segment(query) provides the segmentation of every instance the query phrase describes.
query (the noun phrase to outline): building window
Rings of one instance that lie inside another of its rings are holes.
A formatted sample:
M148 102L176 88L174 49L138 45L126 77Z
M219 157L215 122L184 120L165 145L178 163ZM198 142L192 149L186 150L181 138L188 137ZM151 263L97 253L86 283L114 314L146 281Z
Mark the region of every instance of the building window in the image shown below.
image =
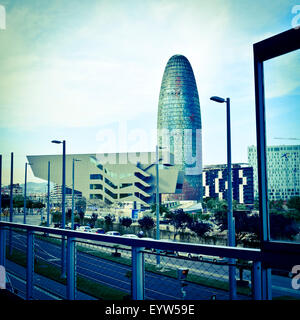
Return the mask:
M90 184L90 189L93 190L102 190L103 188L104 187L100 184Z
M115 189L117 189L117 186L111 182L111 181L106 178L105 179L105 183L109 185L111 187Z
M104 197L100 194L90 194L90 199L95 199L102 200L103 198Z
M104 177L100 174L90 174L90 180L102 180L103 178Z

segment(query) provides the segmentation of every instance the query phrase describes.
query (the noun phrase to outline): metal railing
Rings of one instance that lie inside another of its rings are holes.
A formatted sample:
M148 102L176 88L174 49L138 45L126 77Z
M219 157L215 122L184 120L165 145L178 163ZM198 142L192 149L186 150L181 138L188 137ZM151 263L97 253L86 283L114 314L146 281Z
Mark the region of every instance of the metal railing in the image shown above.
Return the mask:
M35 265L37 261L49 264L58 270L63 266L60 257L62 238L66 239L66 259L64 267L66 271L65 288L65 294L57 294L59 298L73 300L78 298L79 292L76 279L83 279L91 285L98 283L107 287L118 287L123 293L123 297L128 296L133 300L156 299L209 299L217 295L222 299L229 299L231 295L228 283L228 274L232 259L235 259L237 269L236 280L239 275L239 270L243 269L246 281L251 284L251 288L238 293L238 299L261 299L263 283L262 268L284 266L277 263L285 259L287 271L290 264L294 262L294 257L288 259L284 253L264 253L259 249L193 244L165 241L161 241L130 238L59 229L5 222L0 222L0 265L6 266L8 252L16 250L26 256L26 274L23 279L26 284L26 292L23 297L29 300L34 299L34 288L38 285L36 280ZM178 279L178 270L190 270L187 278L183 280ZM113 259L110 265L105 266L103 261L112 255ZM157 265L156 255L161 255L160 264ZM238 265L239 261L247 261L246 265L242 266ZM52 259L46 259L44 254L51 255ZM7 236L13 232L15 236ZM44 285L43 290L47 290ZM81 299L85 299L83 295Z

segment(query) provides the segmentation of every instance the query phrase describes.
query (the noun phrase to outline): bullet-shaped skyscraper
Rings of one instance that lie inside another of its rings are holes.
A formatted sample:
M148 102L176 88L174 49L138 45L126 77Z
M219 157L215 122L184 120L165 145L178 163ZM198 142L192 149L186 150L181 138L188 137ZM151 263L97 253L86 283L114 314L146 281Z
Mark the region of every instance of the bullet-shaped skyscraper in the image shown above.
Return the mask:
M174 155L174 161L177 168L183 171L182 189L182 193L169 196L169 199L188 200L202 200L202 142L200 106L197 87L193 71L191 65L186 57L182 55L174 55L169 60L164 71L159 98L157 130L158 128L158 144L161 148L162 155L166 154L165 149Z

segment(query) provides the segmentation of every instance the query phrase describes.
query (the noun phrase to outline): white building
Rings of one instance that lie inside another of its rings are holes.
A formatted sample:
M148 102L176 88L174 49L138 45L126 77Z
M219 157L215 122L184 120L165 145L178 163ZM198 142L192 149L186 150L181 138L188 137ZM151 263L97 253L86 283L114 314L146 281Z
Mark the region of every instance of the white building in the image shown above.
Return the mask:
M293 196L300 196L300 145L280 145L278 146L271 146L267 147L267 165L268 187L268 193L269 200L286 200ZM255 197L258 198L258 187L257 164L257 151L256 146L250 146L248 149L248 161L254 170L254 187Z

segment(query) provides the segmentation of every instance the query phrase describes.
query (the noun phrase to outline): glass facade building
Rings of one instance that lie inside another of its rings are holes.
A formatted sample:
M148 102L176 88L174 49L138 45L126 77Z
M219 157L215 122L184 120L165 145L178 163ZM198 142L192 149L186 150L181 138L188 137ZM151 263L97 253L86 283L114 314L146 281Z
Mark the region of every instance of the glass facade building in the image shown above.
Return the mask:
M162 81L159 98L157 126L158 132L158 145L161 149L162 154L167 154L169 152L174 155L174 161L175 165L179 170L184 172L182 184L182 194L169 195L173 198L179 200L202 200L202 142L200 105L196 82L192 68L187 58L182 55L174 55L169 60L165 68ZM163 149L169 151L165 153Z

